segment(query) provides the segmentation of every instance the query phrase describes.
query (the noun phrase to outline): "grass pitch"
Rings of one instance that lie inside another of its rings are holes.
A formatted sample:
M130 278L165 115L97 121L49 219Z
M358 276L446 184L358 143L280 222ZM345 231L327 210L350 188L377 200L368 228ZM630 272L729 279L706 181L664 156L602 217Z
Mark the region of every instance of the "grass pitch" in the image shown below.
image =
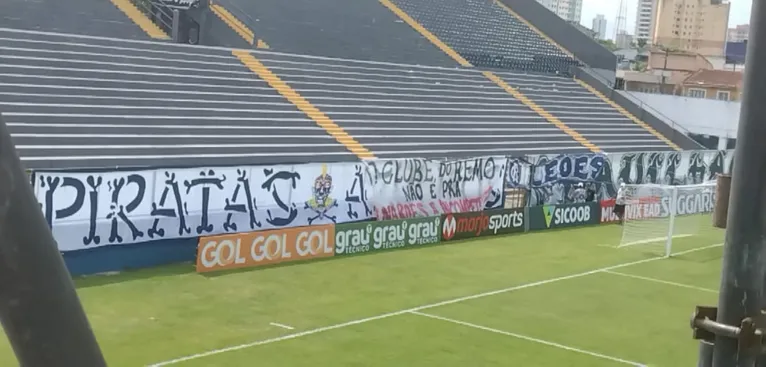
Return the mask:
M669 259L657 258L663 253L652 246L609 247L620 243L621 233L618 224L543 232L443 244L430 247L201 276L188 264L76 280L80 296L110 366L170 365L175 366L550 366L682 366L695 364L697 345L692 339L688 321L695 304L716 304L722 247L703 248L722 242L724 232L712 231L703 236L681 237L674 244L674 252L691 251ZM7 341L0 344L0 366L17 364Z

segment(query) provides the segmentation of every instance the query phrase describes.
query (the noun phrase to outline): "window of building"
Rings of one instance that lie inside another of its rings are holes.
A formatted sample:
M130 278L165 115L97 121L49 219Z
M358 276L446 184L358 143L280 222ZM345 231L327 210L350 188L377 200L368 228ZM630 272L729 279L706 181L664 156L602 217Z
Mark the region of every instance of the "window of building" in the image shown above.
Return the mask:
M717 99L720 100L729 101L730 99L730 92L728 91L717 91Z
M686 95L690 97L699 98L706 98L706 91L705 89L693 88L689 88L687 91Z
M638 89L639 92L648 93L655 93L655 94L659 93L659 88L656 86L651 87L647 86L640 86Z

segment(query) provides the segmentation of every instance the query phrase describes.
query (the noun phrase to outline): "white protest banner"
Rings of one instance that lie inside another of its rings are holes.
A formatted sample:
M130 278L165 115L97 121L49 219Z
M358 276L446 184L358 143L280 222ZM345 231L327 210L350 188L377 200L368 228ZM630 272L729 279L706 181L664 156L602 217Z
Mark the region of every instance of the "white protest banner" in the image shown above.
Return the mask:
M369 197L378 220L399 219L430 216L448 213L458 213L497 208L502 205L503 189L507 159L501 156L484 157L458 160L401 159L366 161L372 181L371 193Z
M191 237L318 224L340 223L368 219L374 213L367 194L371 182L363 163L345 163L261 166L169 169L107 172L36 172L35 191L43 212L61 251L69 251L115 244L128 244L163 239Z

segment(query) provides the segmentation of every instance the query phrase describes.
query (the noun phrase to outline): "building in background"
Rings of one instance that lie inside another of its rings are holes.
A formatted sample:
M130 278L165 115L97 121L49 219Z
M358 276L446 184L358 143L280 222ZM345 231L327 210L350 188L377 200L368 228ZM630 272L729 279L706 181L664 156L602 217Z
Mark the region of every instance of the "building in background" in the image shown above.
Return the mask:
M635 32L634 35L637 40L642 39L650 43L653 37L652 31L653 31L655 22L657 6L659 0L638 0L637 6Z
M689 97L713 99L727 101L737 101L741 99L741 94L743 79L743 73L741 72L722 70L706 70L702 69L692 74L680 83L677 87L680 89L678 94Z
M559 16L569 22L576 23L580 23L581 21L583 0L536 0L541 4Z
M723 58L728 30L730 4L722 0L658 0L655 23L651 43L668 48L698 53L706 56L719 57Z
M599 14L592 20L592 31L596 32L596 36L599 40L603 40L607 39L606 31L607 27L607 20L603 14Z
M633 46L633 35L625 33L626 32L621 32L616 35L615 43L618 49L625 48L629 48Z
M744 24L742 25L738 25L734 28L729 28L728 31L727 42L733 42L737 43L746 41L748 38L750 28L749 24Z

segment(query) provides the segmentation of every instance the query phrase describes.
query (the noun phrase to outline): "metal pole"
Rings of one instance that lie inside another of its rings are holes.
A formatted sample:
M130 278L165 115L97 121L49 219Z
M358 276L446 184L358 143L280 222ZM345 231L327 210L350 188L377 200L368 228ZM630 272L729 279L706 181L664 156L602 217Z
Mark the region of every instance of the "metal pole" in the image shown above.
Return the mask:
M177 9L172 9L172 39L174 43L187 43L188 40L181 41L181 24L182 26L181 17L181 12Z
M665 75L668 63L669 51L667 48L663 47L662 49L665 53L664 61L664 65L662 71L661 83L660 88L660 94L666 94L664 90L665 82L666 84L666 77Z
M712 361L714 345L706 341L700 341L699 350L699 356L698 360L699 360L697 367L712 367Z
M75 366L102 367L106 364L76 293L71 279L52 235L33 193L28 177L21 165L5 123L0 115L0 320L21 367Z
M717 321L726 325L739 326L744 317L755 317L759 315L763 300L764 279L766 270L766 252L763 247L766 236L766 178L766 126L766 104L762 102L766 95L766 67L766 49L762 43L766 41L766 23L760 23L766 16L766 5L761 1L752 1L750 38L746 59L746 69L736 151L735 156L725 242L717 317ZM738 343L737 339L716 335L713 358L713 367L752 367L755 359L753 355L738 355Z

